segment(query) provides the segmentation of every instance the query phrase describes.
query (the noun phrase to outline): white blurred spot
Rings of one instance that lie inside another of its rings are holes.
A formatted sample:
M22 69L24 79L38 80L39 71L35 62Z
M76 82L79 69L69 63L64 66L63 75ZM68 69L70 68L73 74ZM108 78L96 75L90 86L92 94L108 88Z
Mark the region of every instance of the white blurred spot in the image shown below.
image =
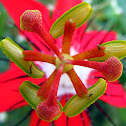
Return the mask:
M120 8L117 2L117 0L111 0L111 5L113 9L116 14L122 14L123 12L122 8Z
M58 91L58 95L57 93L58 96L65 94L73 94L74 95L75 94L75 90L72 83L70 79L66 73L62 74L62 75L60 79Z
M86 81L90 73L93 69L91 68L80 66L74 65L74 69L81 80L86 87L89 88L89 86Z
M35 63L37 64L39 69L43 71L46 78L47 78L52 74L56 67L53 65L49 63L36 61Z
M3 112L4 113L0 113L0 122L2 123L6 121L7 117L7 113Z
M47 7L50 11L53 11L54 9L54 5L52 4L48 4Z
M92 0L83 0L85 2L89 2L87 3L91 4Z

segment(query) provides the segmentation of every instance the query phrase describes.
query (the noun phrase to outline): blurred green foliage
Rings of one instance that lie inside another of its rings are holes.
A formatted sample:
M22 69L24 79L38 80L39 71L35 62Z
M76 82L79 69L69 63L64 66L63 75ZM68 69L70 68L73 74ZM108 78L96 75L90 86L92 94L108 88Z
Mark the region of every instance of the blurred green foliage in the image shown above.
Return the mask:
M114 24L115 26L112 30L116 31L118 35L118 39L121 39L126 40L126 0L87 0L88 3L88 1L90 2L92 6L94 11L93 14L96 14L95 18L91 25L90 24L89 30L98 30L104 27L105 26L104 30L109 30ZM8 37L12 38L15 42L16 42L21 45L25 48L32 49L24 39L20 38L19 34L16 34L20 31L15 27L14 23L8 15L6 11L0 3L0 42L3 38ZM125 118L126 109L122 108L116 108L103 102L98 100L98 102L116 124L118 126L126 126L126 116ZM7 120L3 123L0 122L0 126L12 126L14 125L22 119L28 112L31 108L30 106L27 106L8 112L8 116ZM112 126L112 125L104 115L104 114L99 111L95 106L96 105L91 105L89 108L90 117L92 118L94 126ZM9 59L3 54L1 48L0 50L0 72L2 72L6 71L9 67ZM124 71L119 81L121 82L125 89L126 89L126 60L125 58L122 62L124 66ZM40 0L38 1L42 2L47 5L50 3L54 4L56 0ZM23 122L20 126L28 126L29 120L29 118Z
M105 25L106 23L107 25L107 29L110 29L111 26L115 24L115 26L113 30L114 30L119 34L125 35L126 33L126 11L125 7L126 5L126 1L124 0L94 0L96 1L92 0L92 5L94 9L94 12L97 13L96 21L97 19L96 24L97 24L101 26Z
M31 109L31 107L30 106L26 106L18 109L16 109L7 113L8 114L7 117L8 117L6 121L4 123L0 123L0 126L18 126L16 124L22 120L29 112ZM20 126L28 126L30 117L29 117L21 123Z

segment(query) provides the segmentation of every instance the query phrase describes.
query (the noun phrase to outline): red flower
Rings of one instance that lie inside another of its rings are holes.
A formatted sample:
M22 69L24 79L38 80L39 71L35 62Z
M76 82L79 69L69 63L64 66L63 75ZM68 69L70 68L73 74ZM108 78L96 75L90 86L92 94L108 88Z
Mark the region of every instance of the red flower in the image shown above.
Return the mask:
M44 71L45 66L44 63L41 67L43 68L41 68L46 74L45 78L39 79L34 79L29 77L16 66L12 63L11 64L10 70L6 71L6 72L1 74L0 77L0 81L1 85L0 89L1 93L1 100L0 111L8 111L16 108L21 107L27 104L19 92L19 85L25 81L26 80L28 80L39 85L43 83L48 75L49 74ZM63 0L65 1L59 0L57 2L51 19L49 15L49 10L42 4L38 2L31 0L24 0L26 1L21 0L17 2L14 0L1 0L2 3L7 10L10 15L15 22L18 27L19 27L20 21L19 21L21 14L25 11L29 9L36 9L40 10L43 16L44 27L45 27L48 32L52 24L61 14L75 5L81 2L82 1L76 0ZM108 32L104 31L96 32L98 31L85 32L86 26L87 25L83 25L83 26L77 29L74 34L71 47L71 51L72 53L79 52L83 52L83 51L102 43L116 39L116 33L114 32ZM125 91L122 87L118 82L108 82L108 86L106 92L100 99L114 106L119 107L126 107L126 95ZM85 124L86 126L90 125L90 120L87 115L85 111L79 115L75 117L67 118L63 113L62 115L58 120L54 121L55 126L56 125L63 125L63 126L67 125L67 121L70 126L78 125L81 126L84 122ZM46 54L50 54L52 53L48 47L42 39L36 35L37 34L22 31L23 34L29 38L33 45L35 51L42 51ZM91 72L91 73L87 79L86 77L87 84L91 85L95 83L98 78L103 76L100 73L95 71L96 72ZM32 113L30 125L31 126L37 125L39 123L39 119L34 111L30 112ZM68 91L67 94L63 95L63 94L60 96L62 105L66 102L67 97L71 97ZM59 38L55 40L56 44L59 49L61 48L62 38L61 36L60 38ZM50 125L50 123L41 120L40 125ZM83 80L80 73L80 78ZM84 117L84 121L83 120Z

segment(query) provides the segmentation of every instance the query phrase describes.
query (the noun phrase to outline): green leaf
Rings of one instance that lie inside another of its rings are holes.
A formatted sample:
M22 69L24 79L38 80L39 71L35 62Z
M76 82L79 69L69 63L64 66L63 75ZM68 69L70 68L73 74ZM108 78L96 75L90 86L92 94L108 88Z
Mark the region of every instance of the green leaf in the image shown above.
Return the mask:
M101 57L98 57L89 59L89 60L96 61L104 61L108 59L110 57L115 56L119 58L120 60L124 58L125 56L126 58L126 41L122 40L116 40L114 41L110 41L102 44L101 46L102 46L106 47L105 52L106 53L105 56Z
M66 12L57 19L52 26L50 30L50 34L55 38L57 38L63 34L64 33L64 29L65 23L67 20L71 20L72 22L76 22L76 28L80 27L83 23L84 25L84 21L85 23L91 15L92 11L92 9L90 5L86 2L83 2L75 6Z
M106 81L104 79L100 78L98 81L98 82L88 89L88 91L87 95L86 95L82 97L80 97L77 95L74 96L69 100L68 101L63 109L63 110L68 117L71 117L76 115L80 113L85 109L95 102L102 94L103 96L104 91L105 93L106 88L107 84L106 86Z
M39 103L43 101L44 100L39 98L41 97L37 97L37 93L40 87L34 84L29 81L24 81L26 82L23 82L22 86L21 84L19 88L20 92L24 98L33 109L36 109L36 107Z
M8 38L3 39L0 43L0 46L3 51L11 60L12 61L17 65L26 73L31 77L36 78L40 78L44 76L44 72L43 72L37 68L33 62L31 61L26 61L23 59L23 55L22 53L24 50L14 42L14 41L7 37Z

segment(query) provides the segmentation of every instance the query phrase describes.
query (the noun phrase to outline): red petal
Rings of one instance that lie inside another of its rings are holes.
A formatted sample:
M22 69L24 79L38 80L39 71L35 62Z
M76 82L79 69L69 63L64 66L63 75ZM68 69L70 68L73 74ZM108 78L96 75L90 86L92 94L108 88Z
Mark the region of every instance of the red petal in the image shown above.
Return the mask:
M26 32L26 31L23 31L23 32L25 36L23 36L25 38L26 35L30 40L33 43L41 50L46 54L52 55L52 52L47 47L49 46L44 42L44 40L41 39L40 36L37 35L36 33L32 33L32 32ZM35 51L39 51L39 50L37 50L34 46ZM47 45L45 46L45 45ZM46 47L47 46L47 47Z
M101 100L108 103L109 104L116 107L126 107L126 93L122 86L120 85L122 84L118 84L108 83L107 89L104 95L100 97L100 101Z
M115 107L125 108L126 106L126 93L125 96L107 96L105 95L101 96L100 100L101 100Z
M42 126L50 126L50 122L45 122L47 121L40 120L36 113L36 111L33 111L31 115L30 122L29 126L39 126L37 125Z
M53 14L52 18L53 22L58 18L65 12L74 6L82 2L82 0L57 0L55 8Z
M81 126L90 126L91 125L90 120L87 115L85 111L83 111L81 116L81 114L78 114L78 115L74 117L71 117L70 116L69 121L68 125L71 126L78 126L76 125Z
M70 117L70 118L65 115L65 113L62 113L61 117L57 120L54 121L55 126L67 126L68 123L68 126L90 126L91 124L90 120L88 116L84 110L82 113L77 115L78 116Z
M113 31L108 33L109 32L103 31L100 32L96 31L89 31L91 32L86 32L82 37L82 39L80 43L79 48L77 48L78 50L77 51L81 52L85 50L91 49L92 47L96 47L98 43L99 44L102 42L102 43L109 41L115 40L116 38L116 33L114 32ZM103 42L101 41L103 40ZM76 49L76 46L75 47Z
M63 112L61 116L60 116L58 120L54 120L54 122L55 126L66 126L66 122L67 118L64 112ZM59 99L61 98L61 103L63 107L66 103L66 100L67 96L65 94L62 98L62 95Z
M85 22L82 26L76 29L73 35L71 46L74 46L77 51L79 50L81 46L80 46L82 38L83 38L84 35L85 37L85 32L87 25ZM90 20L90 19L89 18L89 20Z
M90 126L91 124L90 120L86 112L84 110L80 116L80 114L74 117L70 117L70 118L66 116L64 112L62 114L59 119L54 121L55 126L67 126L68 123L68 126ZM66 102L66 101L68 98L69 96L69 98L73 95L64 95L61 100L61 104L64 106Z
M100 101L101 100L113 106L118 107L126 107L126 93L124 89L121 84L118 83L118 81L112 82L106 81L107 83L107 88L105 94L100 97ZM95 84L98 80L99 78L100 76L100 78L104 76L99 72L97 71L93 71L89 76L88 80L87 81L88 84L91 85Z
M19 91L19 86L26 80L28 80L36 84L39 84L45 80L44 78L42 79L34 79L30 77L26 76L27 77L23 76L26 75L24 72L13 63L11 63L11 66L9 70L1 74L0 75L0 101L1 99L0 104L0 112L9 110L17 108L28 104L25 102L23 102L24 99L21 95Z

